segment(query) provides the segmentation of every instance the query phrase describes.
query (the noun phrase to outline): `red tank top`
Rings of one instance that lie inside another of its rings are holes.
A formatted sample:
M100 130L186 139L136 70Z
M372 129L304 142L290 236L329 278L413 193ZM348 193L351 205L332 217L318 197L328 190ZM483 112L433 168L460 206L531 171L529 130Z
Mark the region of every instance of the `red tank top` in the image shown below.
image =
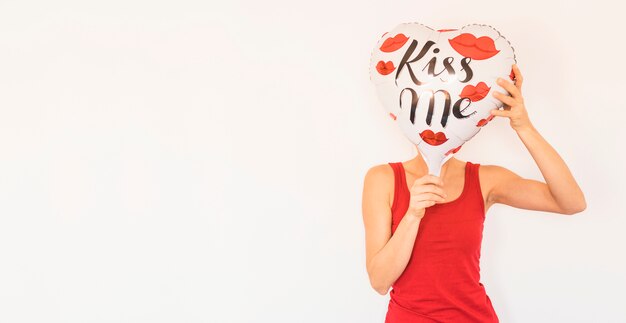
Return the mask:
M429 323L468 322L493 323L499 320L483 285L480 281L480 257L485 211L478 175L479 164L467 162L465 169L465 180L461 195L455 200L449 202L436 204L427 208L419 226L412 253L405 270L394 283L392 287L385 323ZM409 189L402 162L390 163L394 171L395 186L392 210L392 235L408 209L410 197Z

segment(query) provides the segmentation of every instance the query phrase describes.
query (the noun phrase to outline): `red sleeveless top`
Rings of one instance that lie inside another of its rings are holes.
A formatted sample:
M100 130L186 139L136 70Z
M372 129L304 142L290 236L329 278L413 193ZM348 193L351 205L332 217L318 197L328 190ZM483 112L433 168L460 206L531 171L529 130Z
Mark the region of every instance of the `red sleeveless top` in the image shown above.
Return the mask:
M484 204L481 192L478 174L479 165L466 161L464 186L461 195L455 200L444 203L439 203L427 208L419 226L412 253L405 270L394 283L392 287L385 323L427 323L470 322L491 323L500 322L480 280L480 258L483 228L485 217ZM402 162L390 163L394 171L395 179L394 198L392 208L392 235L409 208L410 194Z

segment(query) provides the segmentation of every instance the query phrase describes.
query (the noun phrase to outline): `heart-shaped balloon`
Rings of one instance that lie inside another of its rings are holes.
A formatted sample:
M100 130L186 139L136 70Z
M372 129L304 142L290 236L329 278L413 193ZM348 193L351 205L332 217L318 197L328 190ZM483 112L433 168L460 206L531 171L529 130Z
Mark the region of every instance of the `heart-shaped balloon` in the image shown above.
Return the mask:
M428 166L430 173L439 176L442 165L458 151L462 145L479 132L493 117L489 110L502 108L504 104L489 93L495 90L507 94L506 90L495 83L498 77L514 79L512 65L517 63L513 47L496 29L487 25L471 24L458 29L435 30L419 23L404 23L383 34L371 54L370 67L370 79L375 85L379 99L392 118L399 123L402 131L418 148Z

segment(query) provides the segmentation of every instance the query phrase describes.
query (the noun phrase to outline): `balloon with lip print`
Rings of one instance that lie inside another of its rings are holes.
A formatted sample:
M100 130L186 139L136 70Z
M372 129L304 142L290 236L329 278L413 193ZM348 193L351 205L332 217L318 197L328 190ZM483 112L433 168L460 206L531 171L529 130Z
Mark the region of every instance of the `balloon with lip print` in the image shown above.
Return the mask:
M371 54L370 65L370 79L375 86L379 100L393 119L398 123L402 131L418 148L429 168L429 173L439 177L442 165L458 151L464 143L468 141L493 119L490 110L503 108L503 103L490 94L493 90L508 94L506 90L495 83L498 77L514 79L512 65L517 63L513 47L496 29L487 25L471 24L458 29L435 30L420 23L403 23L382 35Z

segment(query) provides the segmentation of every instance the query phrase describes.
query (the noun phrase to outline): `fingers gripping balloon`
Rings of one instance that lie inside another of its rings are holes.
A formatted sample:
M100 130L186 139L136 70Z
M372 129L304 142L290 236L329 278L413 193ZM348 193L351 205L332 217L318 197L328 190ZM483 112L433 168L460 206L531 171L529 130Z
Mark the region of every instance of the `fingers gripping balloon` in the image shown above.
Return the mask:
M471 24L458 29L435 30L418 23L403 23L383 35L372 52L370 63L370 80L374 83L380 101L390 115L399 125L404 134L417 146L428 166L430 173L439 176L442 165L491 120L490 110L503 108L503 103L488 93L493 90L508 94L506 90L495 83L498 77L513 77L512 65L516 63L514 50L508 41L495 29L486 25Z

